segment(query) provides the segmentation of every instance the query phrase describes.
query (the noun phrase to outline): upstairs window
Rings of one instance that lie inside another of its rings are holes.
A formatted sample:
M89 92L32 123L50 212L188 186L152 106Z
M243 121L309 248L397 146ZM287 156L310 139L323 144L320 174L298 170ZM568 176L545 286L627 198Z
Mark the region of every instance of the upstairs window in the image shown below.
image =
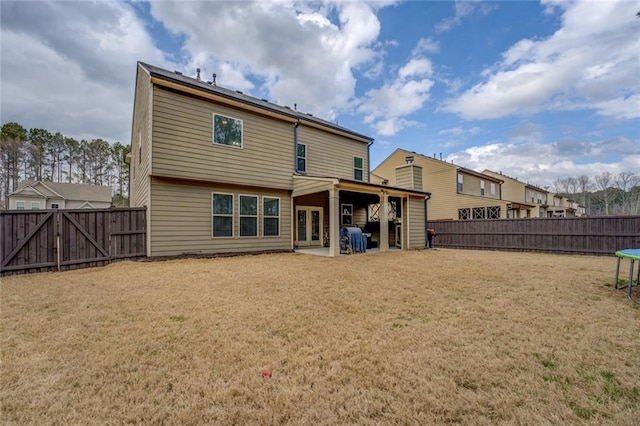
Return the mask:
M296 158L296 170L299 172L306 173L307 169L306 167L307 161L307 148L306 144L298 143L297 147Z
M16 202L16 209L19 210L23 210L25 209L25 205L24 201L20 201Z
M233 237L233 194L213 193L212 196L212 237Z
M243 148L243 121L238 119L233 118L213 113L213 143L223 145L239 148Z
M36 201L31 203L31 208L32 210L36 210L40 209L40 203Z
M480 180L480 195L483 196L485 195L485 182L482 180Z
M359 157L354 157L354 180L362 181L363 179L363 158Z
M263 197L263 236L279 236L280 203L280 198Z
M248 196L240 195L239 198L240 231L240 237L253 237L257 236L258 206L258 196Z
M463 175L459 173L458 172L457 179L457 192L461 193L463 190Z
M59 208L59 204L55 203L52 203L51 206L52 209L57 209Z
M496 194L496 187L495 183L490 183L490 195L495 196Z

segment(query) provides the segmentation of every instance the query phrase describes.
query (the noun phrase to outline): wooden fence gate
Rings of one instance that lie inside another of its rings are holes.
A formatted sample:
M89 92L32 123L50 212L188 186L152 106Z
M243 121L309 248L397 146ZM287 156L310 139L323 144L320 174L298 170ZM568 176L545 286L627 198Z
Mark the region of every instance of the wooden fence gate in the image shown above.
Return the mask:
M142 208L113 209L10 211L0 212L0 276L23 273L70 270L104 265L120 259L146 257L145 232L146 209Z

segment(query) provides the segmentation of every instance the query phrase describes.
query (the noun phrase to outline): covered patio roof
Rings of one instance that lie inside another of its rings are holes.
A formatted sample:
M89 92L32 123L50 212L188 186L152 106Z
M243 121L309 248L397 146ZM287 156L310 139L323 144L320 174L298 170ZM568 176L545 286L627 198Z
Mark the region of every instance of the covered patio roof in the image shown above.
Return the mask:
M293 189L292 196L295 197L323 191L336 190L341 190L364 193L377 194L384 191L387 195L401 197L406 196L423 197L430 198L431 194L428 192L405 188L401 188L359 181L330 177L311 176L293 175Z

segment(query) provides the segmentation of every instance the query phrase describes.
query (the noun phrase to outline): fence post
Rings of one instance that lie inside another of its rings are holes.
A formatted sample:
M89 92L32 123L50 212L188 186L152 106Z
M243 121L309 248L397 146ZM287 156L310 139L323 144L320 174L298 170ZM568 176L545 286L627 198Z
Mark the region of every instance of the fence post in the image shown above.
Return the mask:
M60 232L60 212L56 211L54 214L54 227L56 238L56 261L57 271L60 272L61 268L60 240L61 239Z

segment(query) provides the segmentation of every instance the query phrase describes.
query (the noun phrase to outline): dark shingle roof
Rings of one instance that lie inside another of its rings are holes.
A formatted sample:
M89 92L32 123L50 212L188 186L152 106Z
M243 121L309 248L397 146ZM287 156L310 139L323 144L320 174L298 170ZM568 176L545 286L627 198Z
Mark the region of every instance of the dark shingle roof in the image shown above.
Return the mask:
M141 62L137 63L149 72L151 76L174 82L182 85L200 90L204 92L214 94L220 97L237 101L272 112L285 116L309 122L353 136L373 142L373 138L369 137L315 116L272 103L265 100L246 95L239 91L235 91L211 84L205 81L183 75L180 73L170 71L148 64Z

